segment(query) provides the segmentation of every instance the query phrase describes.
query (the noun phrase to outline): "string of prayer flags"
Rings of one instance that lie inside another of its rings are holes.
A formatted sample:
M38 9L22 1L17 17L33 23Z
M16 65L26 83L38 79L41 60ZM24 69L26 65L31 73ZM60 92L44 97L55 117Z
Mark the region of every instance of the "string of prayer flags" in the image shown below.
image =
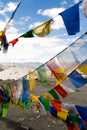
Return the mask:
M86 107L75 105L76 108L79 114L84 121L87 121L87 107Z
M29 73L29 84L30 90L33 90L35 88L36 84L36 83L35 79L36 75L35 71L33 71Z
M75 87L79 88L86 84L87 82L87 78L83 77L83 76L79 71L75 70L67 77L69 77L71 81L74 85Z
M82 3L82 9L85 16L87 19L87 0L83 0Z
M64 98L69 94L63 89L61 85L56 85L58 86L54 87L54 90L58 93Z
M33 29L33 32L34 34L40 36L38 37L42 37L48 35L51 31L52 30L51 27L51 23L52 19L51 19L47 21Z
M40 67L37 69L38 75L39 73L39 77L43 86L49 85L48 84L48 82L46 74L45 66L44 65Z
M68 33L68 35L74 35L78 32L80 31L80 24L79 11L79 6L80 2L71 7L60 13L60 14L62 17Z

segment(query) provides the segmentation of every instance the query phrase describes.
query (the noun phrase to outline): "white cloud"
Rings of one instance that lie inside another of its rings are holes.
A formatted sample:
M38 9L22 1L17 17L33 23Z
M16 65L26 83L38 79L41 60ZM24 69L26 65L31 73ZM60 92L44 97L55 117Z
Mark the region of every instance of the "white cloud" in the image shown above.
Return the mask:
M62 48L63 50L66 46L62 40L55 37L45 38L33 37L35 38L29 38L31 39L27 38L29 39L20 38L18 43L13 47L11 46L13 45L10 45L7 53L5 55L1 50L0 55L0 62L13 62L11 63L16 62L45 62L47 61L62 50Z
M37 11L37 14L40 14L44 16L48 16L51 17L49 18L54 17L64 10L66 8L51 8L53 9L48 9L44 10L40 9Z
M48 16L54 20L54 22L52 24L52 29L60 30L58 29L63 28L65 27L62 19L60 15L57 15L65 9L66 8L53 8L51 9L47 9L43 11L41 10L43 9L40 9L36 12L39 14L43 15L44 16ZM33 23L35 24L30 24L29 28L33 28L38 26L39 25L43 23L39 21L37 22Z

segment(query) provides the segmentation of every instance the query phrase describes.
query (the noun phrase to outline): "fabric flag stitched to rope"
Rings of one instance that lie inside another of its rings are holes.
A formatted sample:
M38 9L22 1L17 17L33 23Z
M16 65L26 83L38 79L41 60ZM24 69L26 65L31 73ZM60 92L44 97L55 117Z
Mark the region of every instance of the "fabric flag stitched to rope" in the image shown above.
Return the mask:
M30 90L34 89L36 85L35 77L36 75L35 71L33 71L29 73L29 82Z
M47 21L44 23L40 25L34 29L33 30L34 34L35 34L41 37L48 35L51 31L52 30L51 27L51 20Z
M22 37L27 38L34 37L33 32L33 30L31 30L27 32L20 36L19 38Z
M45 64L48 66L48 67L52 72L57 79L59 83L60 82L65 79L66 76L63 72L63 71L62 67L58 65L56 61L56 57L52 59Z
M87 77L87 59L76 69L78 70L85 76L86 75Z
M14 48L14 45L18 42L18 38L15 38L15 39L9 42L10 43L11 43Z
M60 13L60 14L62 17L68 33L70 35L74 35L78 32L80 31L80 24L79 11L79 6L80 2L78 3L66 10Z
M46 74L45 66L44 65L40 67L37 69L37 71L41 80L42 85L44 86L48 85L48 82Z
M87 121L87 107L79 106L77 105L75 106L81 117L84 121Z
M23 89L24 93L29 89L29 84L27 79L27 75L22 78Z
M87 78L84 77L79 71L75 70L67 77L69 77L71 81L75 86L75 87L79 88L86 84L87 82Z

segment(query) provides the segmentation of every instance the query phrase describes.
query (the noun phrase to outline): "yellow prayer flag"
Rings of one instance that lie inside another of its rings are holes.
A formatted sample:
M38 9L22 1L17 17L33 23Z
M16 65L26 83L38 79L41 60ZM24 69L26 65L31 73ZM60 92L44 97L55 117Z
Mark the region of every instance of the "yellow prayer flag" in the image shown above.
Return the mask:
M48 35L51 31L52 30L51 27L51 20L48 21L40 25L33 30L33 32L37 35L41 37Z
M68 115L68 111L64 109L60 109L62 110L57 112L57 117L61 118L62 119L65 121L66 121Z
M31 94L30 95L31 99L35 102L37 102L39 97L40 96L38 96Z
M87 75L87 64L85 65L81 65L76 69L82 72Z
M36 83L35 79L36 75L35 71L33 71L29 73L29 82L30 90L33 90L35 88L36 84Z

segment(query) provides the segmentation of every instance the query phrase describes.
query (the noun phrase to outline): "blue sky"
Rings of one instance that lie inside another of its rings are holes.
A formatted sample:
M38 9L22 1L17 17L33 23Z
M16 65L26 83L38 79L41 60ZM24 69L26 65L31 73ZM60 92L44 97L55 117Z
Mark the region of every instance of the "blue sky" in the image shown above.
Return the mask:
M54 20L54 22L52 24L52 32L48 35L44 37L41 38L36 36L34 38L30 38L24 39L26 38L20 38L16 45L14 47L10 46L7 53L4 54L1 50L0 53L0 61L1 63L6 62L22 62L20 63L27 62L42 62L44 63L49 60L74 41L79 37L85 32L87 31L85 26L87 25L87 20L84 15L82 9L81 4L79 8L80 12L80 32L75 35L71 36L68 35L62 19L60 15L59 14L56 18L55 16L64 10L65 10L80 1L78 0L33 0L22 0L22 2L20 6L16 12L14 17L11 22L10 21L9 27L6 32L8 42L14 39L24 33L36 27L51 18L55 17ZM19 1L15 0L11 1L12 0L1 0L0 3L0 30L2 30L6 24L6 23L14 10L16 7Z

